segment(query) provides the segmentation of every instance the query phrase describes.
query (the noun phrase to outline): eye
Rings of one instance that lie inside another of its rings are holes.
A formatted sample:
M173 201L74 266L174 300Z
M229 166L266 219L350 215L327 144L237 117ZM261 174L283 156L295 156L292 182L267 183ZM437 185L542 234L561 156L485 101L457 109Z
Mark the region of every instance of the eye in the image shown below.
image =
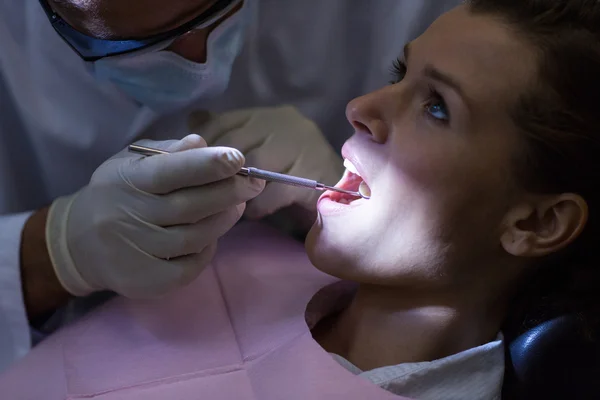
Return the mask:
M390 69L390 73L392 74L392 79L389 83L393 85L398 83L403 80L407 72L407 67L405 62L398 58L394 60Z
M450 118L449 112L447 108L446 103L441 95L432 87L429 88L430 93L429 94L428 99L423 106L426 113L429 117L433 119L437 122L446 124L449 122Z

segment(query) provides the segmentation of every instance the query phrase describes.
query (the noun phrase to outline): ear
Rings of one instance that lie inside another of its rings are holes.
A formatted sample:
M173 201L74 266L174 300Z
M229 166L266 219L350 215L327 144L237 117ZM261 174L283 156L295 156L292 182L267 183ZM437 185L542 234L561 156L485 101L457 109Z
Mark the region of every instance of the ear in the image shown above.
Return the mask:
M503 232L500 239L503 247L509 254L521 257L539 257L548 255L564 248L571 243L580 235L588 219L588 209L587 204L581 196L571 193L551 196L543 196L526 203L521 204L513 208L505 215Z

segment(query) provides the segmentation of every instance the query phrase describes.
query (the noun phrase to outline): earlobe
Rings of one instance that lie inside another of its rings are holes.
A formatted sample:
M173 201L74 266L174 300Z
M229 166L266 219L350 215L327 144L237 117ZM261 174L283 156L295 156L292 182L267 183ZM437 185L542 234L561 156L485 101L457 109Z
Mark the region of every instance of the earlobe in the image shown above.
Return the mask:
M587 221L588 215L588 209L587 204L581 196L574 194L563 194L552 196L543 196L527 204L522 204L512 209L506 214L504 228L500 239L503 247L509 254L521 257L539 257L548 255L564 248L575 240L581 233Z

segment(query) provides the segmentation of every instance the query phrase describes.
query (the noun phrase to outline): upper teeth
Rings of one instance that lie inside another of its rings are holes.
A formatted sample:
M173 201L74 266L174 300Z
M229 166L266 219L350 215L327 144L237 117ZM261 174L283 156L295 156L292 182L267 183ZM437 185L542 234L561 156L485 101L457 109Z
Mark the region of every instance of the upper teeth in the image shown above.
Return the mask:
M350 172L356 175L360 176L355 166L347 159L345 159L343 164L346 169Z

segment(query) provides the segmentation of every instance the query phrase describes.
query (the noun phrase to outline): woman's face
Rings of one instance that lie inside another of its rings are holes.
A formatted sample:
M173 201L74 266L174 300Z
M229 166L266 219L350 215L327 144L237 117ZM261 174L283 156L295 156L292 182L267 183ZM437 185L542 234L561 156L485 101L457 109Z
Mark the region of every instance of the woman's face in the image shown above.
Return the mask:
M500 244L504 215L523 196L513 183L512 166L520 148L517 132L511 121L509 111L534 77L535 54L501 23L488 17L471 15L465 6L460 6L439 18L425 33L406 47L402 61L406 66L406 71L400 66L395 83L356 99L347 105L347 118L356 131L343 147L342 156L352 162L372 192L371 200L358 200L345 204L336 201L337 195L327 191L318 204L319 216L310 233L306 245L311 261L321 270L341 278L367 283L401 286L446 285L494 275L496 267L506 256ZM338 185L342 187L355 187L346 176Z

